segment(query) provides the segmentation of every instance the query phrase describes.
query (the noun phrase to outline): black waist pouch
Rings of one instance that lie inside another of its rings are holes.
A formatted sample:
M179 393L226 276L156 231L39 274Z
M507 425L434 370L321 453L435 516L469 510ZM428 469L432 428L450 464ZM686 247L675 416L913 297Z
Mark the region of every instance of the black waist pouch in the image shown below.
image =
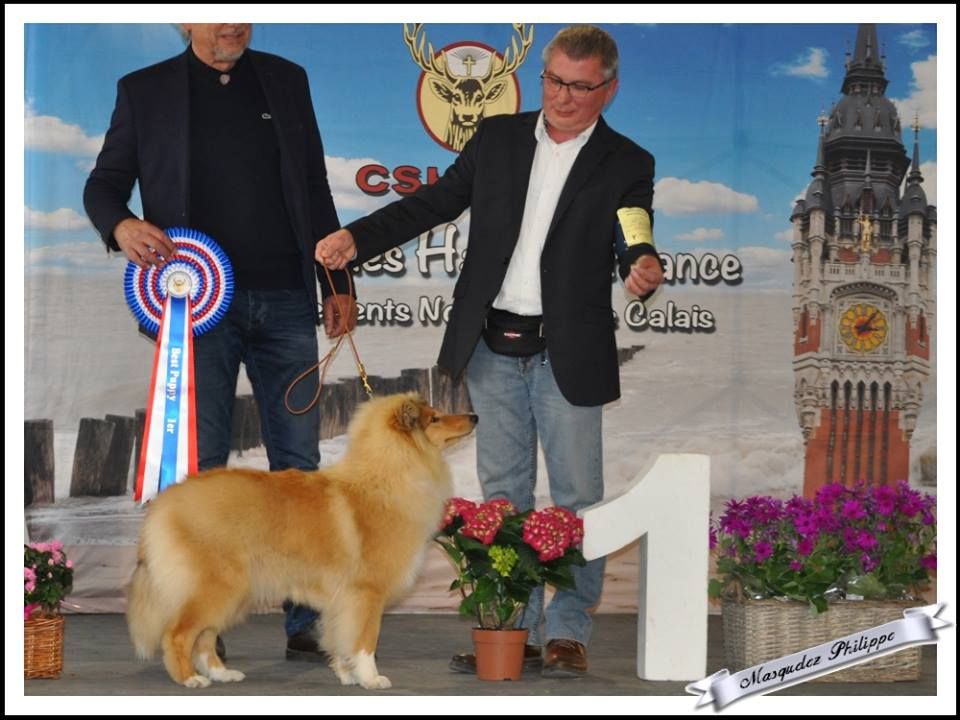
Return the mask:
M483 336L489 348L495 353L510 356L523 357L542 352L547 348L542 328L542 316L524 316L493 308L489 311L484 325Z

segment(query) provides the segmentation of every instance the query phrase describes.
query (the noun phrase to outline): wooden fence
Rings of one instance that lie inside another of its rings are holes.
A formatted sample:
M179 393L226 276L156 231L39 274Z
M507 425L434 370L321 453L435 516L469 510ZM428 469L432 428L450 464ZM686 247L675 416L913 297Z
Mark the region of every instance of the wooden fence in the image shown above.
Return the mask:
M132 416L107 415L104 419L82 418L79 424L69 493L71 497L90 496L118 496L130 493L131 463L139 460L146 410L140 409ZM429 369L403 369L399 376L388 378L369 376L368 380L376 396L416 390L432 406L445 413L464 413L473 411L465 381L454 379L435 366ZM25 420L25 505L54 502L54 431L52 419ZM344 433L357 405L367 398L358 377L325 384L320 397L320 440L332 438ZM232 422L231 449L240 453L261 445L260 421L256 403L252 394L236 397ZM620 365L630 359L642 346L619 348Z

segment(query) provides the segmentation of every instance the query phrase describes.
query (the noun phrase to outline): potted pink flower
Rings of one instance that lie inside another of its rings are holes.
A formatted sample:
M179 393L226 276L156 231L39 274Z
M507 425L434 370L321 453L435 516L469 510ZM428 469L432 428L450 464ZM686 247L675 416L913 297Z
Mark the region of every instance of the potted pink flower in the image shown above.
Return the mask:
M56 540L24 545L24 678L58 678L63 668L63 618L59 613L60 603L72 589L73 575L73 563L65 557L62 543Z
M73 573L73 563L66 558L61 542L55 540L47 542L39 542L24 546L24 621L37 614L42 615L54 615L59 613L60 603L72 589Z
M491 635L477 635L478 631L513 632L514 658L510 664L510 676L519 677L527 630L512 631L535 586L548 584L560 589L574 588L572 567L586 564L579 547L583 537L583 521L564 508L555 507L519 512L505 498L479 504L462 498L448 500L441 526L435 537L453 563L457 576L449 588L461 592L460 615L476 618L477 628L474 637L477 650L478 675L484 675L481 639L487 643ZM499 635L497 639L502 641L507 635Z

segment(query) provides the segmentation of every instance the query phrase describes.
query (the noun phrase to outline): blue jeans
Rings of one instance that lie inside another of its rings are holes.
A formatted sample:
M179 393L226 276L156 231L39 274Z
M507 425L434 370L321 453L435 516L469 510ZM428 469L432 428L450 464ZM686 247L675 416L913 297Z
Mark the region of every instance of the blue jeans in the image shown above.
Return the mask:
M241 291L235 293L228 311L214 328L194 340L198 441L198 465L201 470L226 465L230 450L233 411L240 363L245 365L259 411L262 437L266 447L271 471L293 468L310 471L319 467L319 407L315 406L305 414L293 415L284 406L284 397L290 383L318 360L316 313L306 290ZM312 626L318 615L311 608L285 603L287 635L293 635ZM298 383L290 399L291 408L303 409L316 394L318 374L314 374Z
M494 354L481 338L468 365L466 377L472 405L480 420L477 426L477 466L484 499L507 498L520 512L534 507L538 457L537 453L538 437L544 453L551 497L554 504L575 512L603 499L602 451L602 406L584 407L574 406L565 399L557 386L547 353L520 358ZM588 612L599 602L606 562L602 557L574 570L575 590L557 592L544 611L543 587L535 589L518 626L529 628L528 644L541 645L554 639L573 639L587 646L593 622Z

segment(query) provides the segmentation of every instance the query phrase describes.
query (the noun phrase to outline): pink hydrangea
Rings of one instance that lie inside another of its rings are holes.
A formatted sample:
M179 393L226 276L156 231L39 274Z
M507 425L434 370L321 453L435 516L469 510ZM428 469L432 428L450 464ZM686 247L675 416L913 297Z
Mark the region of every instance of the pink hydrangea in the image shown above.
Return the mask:
M476 503L472 501L457 497L447 500L444 510L444 515L440 524L440 529L444 531L456 518L461 516L464 510L476 507Z
M486 545L491 545L496 535L503 523L503 513L500 506L488 504L482 505L464 509L461 514L465 524L460 532L465 536L474 538Z
M531 513L523 525L523 540L536 550L541 561L546 562L563 556L569 546L580 542L583 537L582 521L565 508L550 507L538 512Z

